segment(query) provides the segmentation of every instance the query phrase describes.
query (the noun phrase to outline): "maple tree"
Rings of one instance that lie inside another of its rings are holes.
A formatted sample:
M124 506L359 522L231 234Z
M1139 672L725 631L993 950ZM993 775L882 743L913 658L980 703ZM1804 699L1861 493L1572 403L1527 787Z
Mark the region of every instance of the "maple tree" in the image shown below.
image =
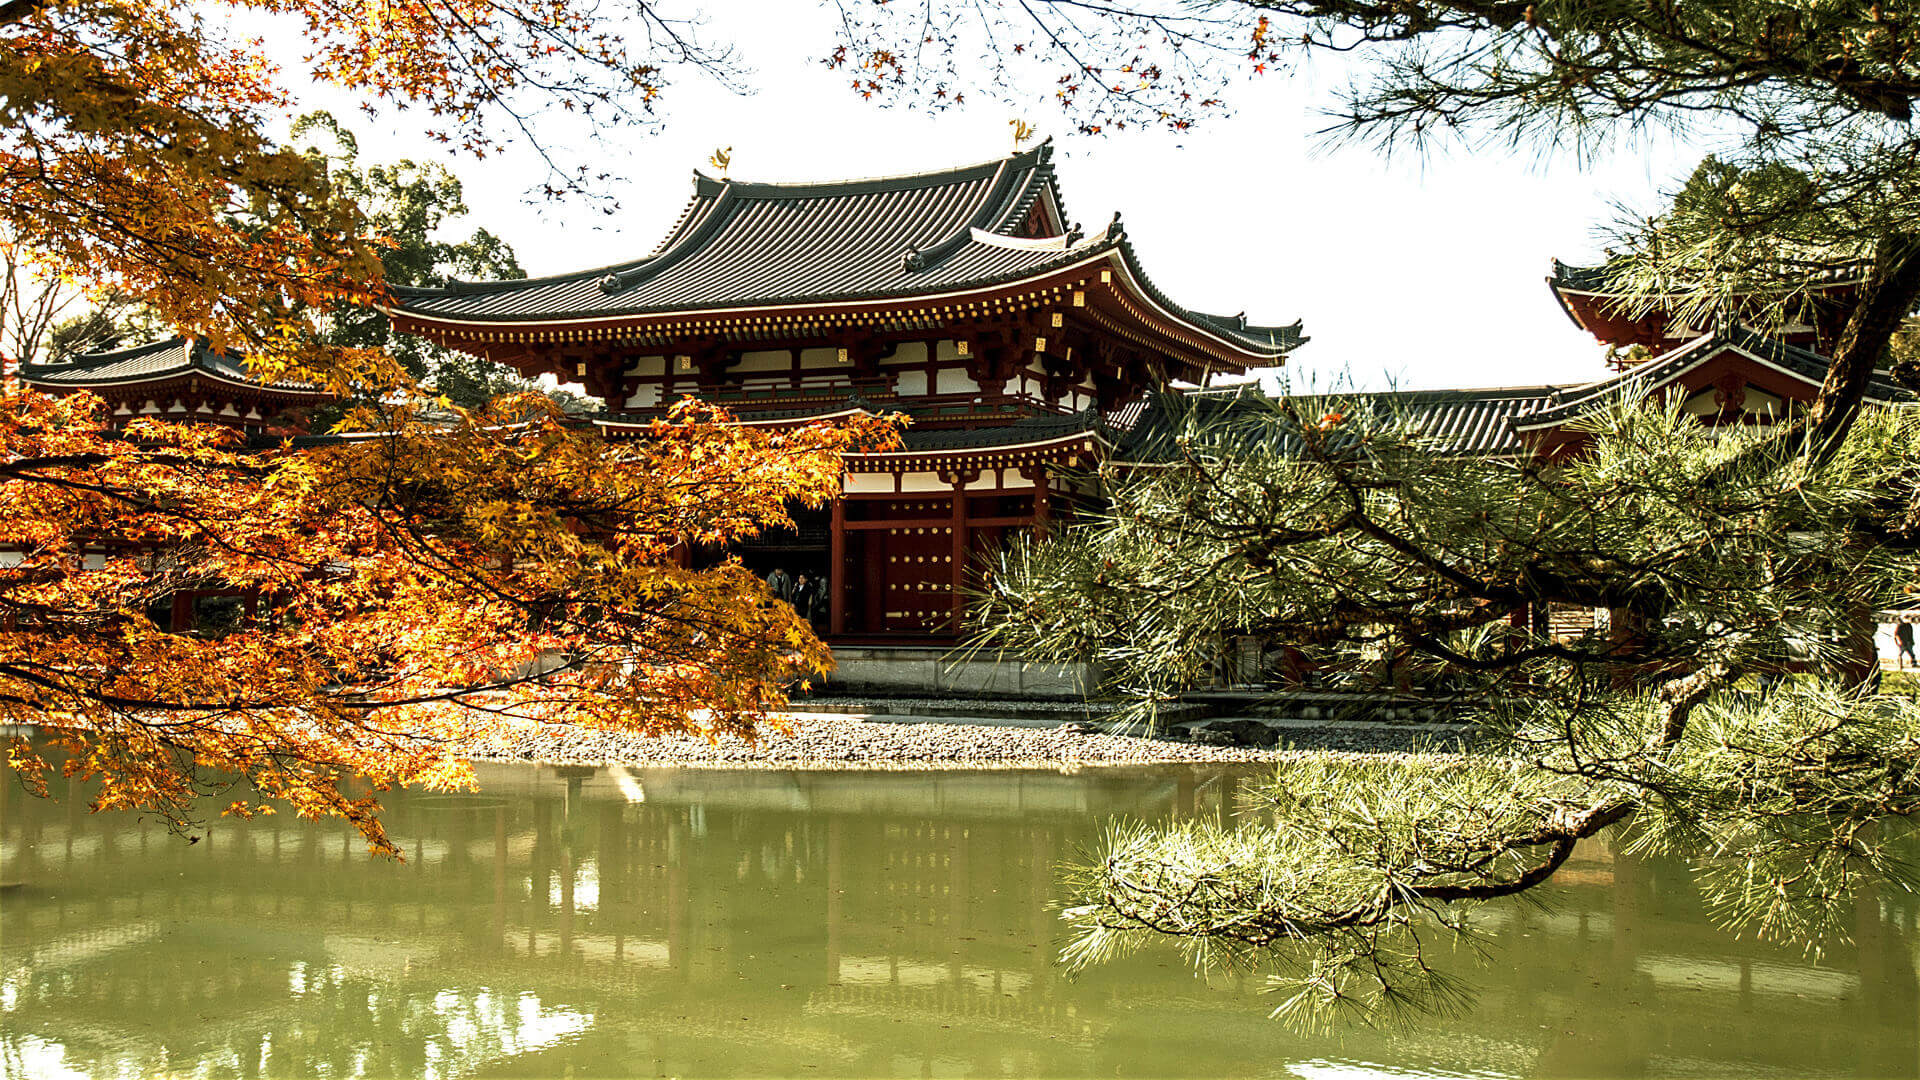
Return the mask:
M420 423L404 407L354 419L369 434L314 447L246 451L225 429L142 420L115 434L96 398L14 391L0 397L0 533L20 550L0 575L0 722L50 724L68 775L100 781L94 807L154 810L184 824L200 795L237 778L304 815L338 815L355 824L376 851L397 855L377 821L377 789L395 784L470 785L462 757L520 721L560 722L631 731L750 735L783 701L787 685L829 665L828 653L803 620L735 562L692 570L678 552L790 524L786 508L838 494L842 451L886 441L891 427L879 420L770 432L688 404L635 440L611 442L572 427L542 394L506 398L447 427ZM167 633L147 612L173 595L206 590L251 596L250 614L222 634ZM15 739L8 762L42 792L50 763L46 749ZM228 810L250 815L262 804L242 798Z
M552 109L582 113L601 123L647 124L672 72L682 68L731 78L727 53L706 48L689 24L642 3L618 20L579 0L521 3L516 0L239 0L213 5L174 0L5 0L0 11L0 221L58 275L138 298L164 326L245 354L256 372L271 378L293 376L339 388L404 382L396 366L377 349L329 347L321 334L328 312L371 305L384 295L381 240L329 178L325 161L274 141L273 128L296 101L260 42L221 28L220 15L273 19L297 25L310 53L299 74L359 94L367 108L409 108L428 117L427 138L472 155L488 155L515 139L546 155L534 119ZM548 191L578 190L594 178L549 157Z
M244 358L255 377L302 382L366 404L347 414L341 439L308 449L243 447L234 433L141 420L116 433L96 400L0 388L0 720L53 726L68 774L100 780L95 807L146 808L183 823L208 784L239 779L304 814L344 816L386 854L374 793L386 784L467 782L456 754L508 721L542 719L634 729L750 733L793 681L827 662L811 631L737 566L690 571L676 552L786 523L786 509L837 493L841 450L885 440L885 427L856 424L775 432L730 428L723 413L682 412L636 441L613 446L569 425L543 396L516 396L434 425L423 422L408 371L373 340L335 333L386 296L391 256L409 256L399 225L357 202L369 185L275 137L303 78L346 89L369 111L412 109L430 142L476 158L519 142L546 158L548 193L583 191L596 175L556 160L540 137L548 114L572 111L600 124L646 125L676 71L733 77L730 58L653 3L607 13L589 0L0 0L0 231L23 273L8 280L134 302L152 324ZM219 633L166 634L148 611L192 594L240 597L243 614ZM285 71L249 33L276 23L303 38L305 58ZM8 347L8 367L44 343L48 319L32 312ZM50 756L17 740L9 764L43 789Z
M461 277L473 280L500 280L526 277L510 245L482 227L459 240L448 235L454 222L468 213L461 181L445 165L409 158L387 163L362 163L356 136L327 112L302 115L292 126L291 135L326 160L329 182L359 207L372 230L383 239L383 277L389 286L444 286ZM386 313L373 308L351 308L331 313L323 340L330 345L381 348L401 366L407 376L435 395L470 409L494 397L535 388L535 383L508 366L410 335L394 333Z

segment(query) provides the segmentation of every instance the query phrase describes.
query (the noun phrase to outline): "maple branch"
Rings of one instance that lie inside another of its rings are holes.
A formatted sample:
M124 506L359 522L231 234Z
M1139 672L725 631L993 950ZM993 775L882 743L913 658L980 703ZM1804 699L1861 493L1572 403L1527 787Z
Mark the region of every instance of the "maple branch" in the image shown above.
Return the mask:
M26 20L49 6L50 0L5 0L0 6L0 25L9 25Z

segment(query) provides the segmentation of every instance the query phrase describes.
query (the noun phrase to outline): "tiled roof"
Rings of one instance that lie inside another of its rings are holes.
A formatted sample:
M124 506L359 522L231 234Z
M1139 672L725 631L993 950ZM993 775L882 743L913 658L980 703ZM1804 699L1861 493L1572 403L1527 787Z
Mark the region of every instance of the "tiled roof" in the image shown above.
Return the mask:
M296 393L319 393L314 387L296 383L266 383L253 376L239 359L210 350L204 342L177 337L123 349L82 354L60 363L22 365L18 372L22 381L39 386L77 388L156 382L192 373L235 383Z
M1115 436L1098 411L1090 409L1079 413L1030 415L957 428L908 426L902 433L899 454L1018 445L1055 440L1082 434L1094 434L1112 443ZM842 416L857 411L874 415L915 414L911 402L875 404L855 394L835 400L800 407L736 413L738 421L747 424L776 423L784 424ZM625 421L602 416L594 420L610 426L649 423L645 420Z
M1249 326L1243 316L1218 316L1188 310L1167 299L1142 273L1117 217L1107 228L1085 239L1074 233L1036 241L1015 235L1037 202L1061 206L1049 145L1008 157L962 168L897 177L828 183L745 183L698 175L694 198L660 247L642 259L544 278L480 283L458 282L440 289L393 288L401 310L422 316L487 323L640 315L797 303L907 298L1024 279L1117 251L1145 294L1177 316L1246 350L1277 357L1304 341L1298 324L1278 327Z
M1580 292L1609 293L1613 290L1609 277L1610 272L1607 266L1574 266L1554 259L1552 263L1553 273L1548 281L1556 291L1564 289Z
M1079 435L1094 435L1111 442L1113 438L1096 410L1087 410L1079 413L1027 417L1009 424L964 428L916 430L910 427L903 435L903 452L916 452L1011 446L1052 441Z
M1552 404L1569 387L1546 385L1541 386L1417 391L1360 395L1377 410L1405 415L1426 436L1449 454L1503 456L1523 453L1526 449L1513 427L1516 421Z
M1608 265L1588 266L1574 266L1554 258L1552 264L1553 272L1547 281L1556 292L1563 290L1609 296L1619 295L1620 290L1612 279L1613 271ZM1838 263L1809 274L1807 284L1822 288L1856 283L1864 279L1870 264L1862 260Z
M1515 422L1524 431L1563 424L1625 394L1647 393L1669 383L1687 371L1725 349L1736 349L1762 363L1818 388L1825 380L1831 361L1815 352L1761 336L1741 326L1703 336L1606 380L1568 389L1558 400ZM1907 404L1916 401L1915 395L1892 381L1885 371L1876 371L1865 392L1867 400L1882 404Z
M1523 453L1526 449L1513 428L1514 421L1552 402L1565 386L1516 387L1326 394L1294 397L1305 413L1368 410L1378 415L1402 417L1446 454L1507 456ZM1121 458L1140 461L1163 460L1174 454L1174 442L1188 415L1197 412L1202 422L1265 409L1266 397L1255 386L1234 390L1160 394L1152 401L1122 447Z

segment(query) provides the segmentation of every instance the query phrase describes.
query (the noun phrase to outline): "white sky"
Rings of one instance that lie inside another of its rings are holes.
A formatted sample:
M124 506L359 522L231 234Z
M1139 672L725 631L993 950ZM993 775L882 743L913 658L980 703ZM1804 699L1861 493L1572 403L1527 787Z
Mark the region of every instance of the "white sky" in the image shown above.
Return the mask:
M592 146L569 148L627 178L612 188L621 209L610 217L586 205L531 202L525 192L543 176L531 154L449 162L464 181L472 214L458 230L484 225L512 245L529 274L559 273L630 259L651 250L690 195L690 175L717 147L732 146L731 177L743 180L833 179L916 171L991 159L1012 149L1008 119L1022 114L1053 140L1067 214L1092 231L1119 210L1148 274L1176 300L1191 307L1273 324L1302 319L1311 341L1294 354L1286 373L1297 388L1350 379L1358 388L1516 385L1587 380L1605 375L1600 346L1566 320L1543 283L1551 260L1596 261L1596 226L1612 218L1615 200L1646 208L1692 168L1703 151L1658 142L1621 151L1592 169L1530 153L1468 152L1384 161L1366 147L1321 148L1317 107L1346 77L1324 60L1309 71L1265 75L1234 93L1235 115L1182 134L1145 132L1079 137L1043 102L1024 109L973 94L965 108L933 116L877 108L847 90L847 78L819 62L832 45L829 12L805 3L731 1L711 16L710 31L735 43L759 92L745 98L693 81L669 89L664 133L600 132ZM423 154L423 143L412 129L372 130L361 120L363 161ZM351 107L315 97L351 123Z

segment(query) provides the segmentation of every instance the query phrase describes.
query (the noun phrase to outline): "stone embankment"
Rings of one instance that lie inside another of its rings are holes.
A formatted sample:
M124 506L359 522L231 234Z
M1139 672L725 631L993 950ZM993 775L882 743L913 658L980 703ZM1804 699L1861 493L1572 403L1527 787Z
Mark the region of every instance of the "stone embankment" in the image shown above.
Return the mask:
M688 736L647 737L560 727L532 729L474 754L478 759L532 761L549 764L618 764L753 768L938 769L1048 768L1196 763L1262 763L1278 761L1302 751L1411 752L1454 749L1456 741L1424 732L1356 725L1281 730L1273 747L1222 744L1231 740L1207 733L1191 738L1154 738L1105 733L1093 725L1076 722L1038 726L952 722L921 723L846 715L791 714L791 732L768 732L756 744L728 737L715 742Z

